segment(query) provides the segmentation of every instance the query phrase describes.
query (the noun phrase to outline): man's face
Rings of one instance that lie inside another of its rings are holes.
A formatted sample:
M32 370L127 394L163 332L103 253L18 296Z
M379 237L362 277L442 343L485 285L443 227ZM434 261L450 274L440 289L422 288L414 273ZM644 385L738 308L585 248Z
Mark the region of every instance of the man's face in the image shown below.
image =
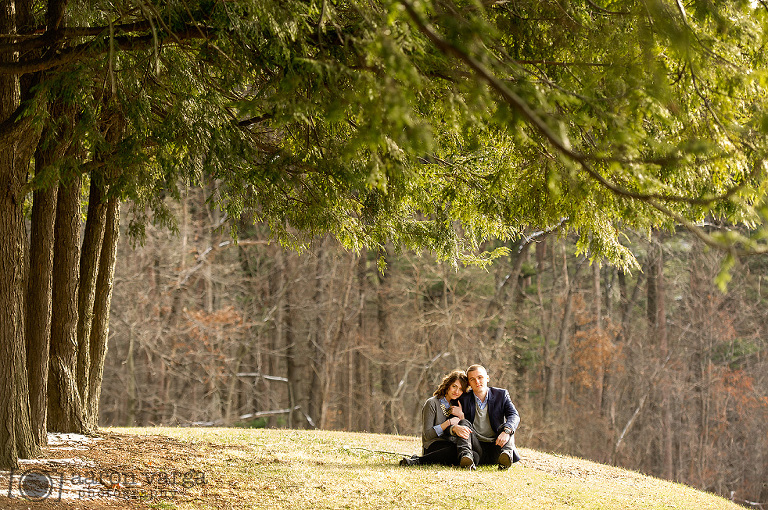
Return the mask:
M488 376L486 370L482 368L479 368L467 374L469 384L475 394L484 394L487 390L488 380Z

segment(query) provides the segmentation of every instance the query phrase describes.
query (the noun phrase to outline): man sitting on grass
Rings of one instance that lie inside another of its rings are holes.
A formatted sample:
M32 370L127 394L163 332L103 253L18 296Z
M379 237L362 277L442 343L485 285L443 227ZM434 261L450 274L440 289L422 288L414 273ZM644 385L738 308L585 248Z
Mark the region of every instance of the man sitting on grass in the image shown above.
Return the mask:
M460 466L469 465L473 457L473 445L480 458L480 464L498 464L499 469L506 469L521 459L515 448L514 434L520 422L520 418L507 390L488 386L489 378L486 370L482 365L474 364L467 369L466 373L471 390L464 393L458 401L465 418L451 428L451 433L458 438L457 446Z

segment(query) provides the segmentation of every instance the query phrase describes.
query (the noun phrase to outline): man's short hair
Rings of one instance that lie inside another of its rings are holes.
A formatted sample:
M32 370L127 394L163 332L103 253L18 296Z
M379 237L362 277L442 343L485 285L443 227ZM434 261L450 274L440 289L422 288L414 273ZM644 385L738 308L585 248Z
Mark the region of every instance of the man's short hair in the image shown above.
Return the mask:
M479 364L474 364L470 366L469 366L467 370L466 369L466 374L468 374L473 371L480 370L478 369L482 369L487 372L487 371L483 365Z

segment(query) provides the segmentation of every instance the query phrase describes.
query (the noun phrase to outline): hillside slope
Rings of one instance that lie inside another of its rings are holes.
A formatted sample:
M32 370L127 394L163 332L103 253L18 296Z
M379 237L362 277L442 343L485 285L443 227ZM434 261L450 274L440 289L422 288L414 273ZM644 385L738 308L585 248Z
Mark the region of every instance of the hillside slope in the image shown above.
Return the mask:
M505 472L492 467L483 467L473 472L441 467L400 467L398 454L418 453L419 441L417 437L328 431L239 429L139 428L135 429L104 429L100 440L89 440L85 447L47 447L44 453L51 460L35 463L36 469L48 474L54 490L39 502L22 497L26 493L0 492L0 508L54 508L53 503L68 500L78 508L119 508L238 509L242 508L295 509L457 508L486 509L510 508L521 509L738 509L737 505L713 495L629 471L572 458L521 449L523 460ZM22 476L17 473L9 480L7 473L0 482L10 489L19 485Z

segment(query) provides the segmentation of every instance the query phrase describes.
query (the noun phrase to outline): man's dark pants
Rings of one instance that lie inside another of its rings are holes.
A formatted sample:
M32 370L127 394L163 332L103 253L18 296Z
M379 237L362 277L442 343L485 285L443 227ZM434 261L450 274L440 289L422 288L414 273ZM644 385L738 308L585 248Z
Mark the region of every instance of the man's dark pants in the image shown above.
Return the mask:
M468 455L473 457L475 465L494 464L498 464L499 456L503 452L509 456L510 460L514 459L514 438L513 434L504 446L499 446L492 442L488 442L480 441L471 423L468 420L464 419L459 422L459 425L469 427L471 430L470 439L465 439L457 436L457 441L458 459Z

